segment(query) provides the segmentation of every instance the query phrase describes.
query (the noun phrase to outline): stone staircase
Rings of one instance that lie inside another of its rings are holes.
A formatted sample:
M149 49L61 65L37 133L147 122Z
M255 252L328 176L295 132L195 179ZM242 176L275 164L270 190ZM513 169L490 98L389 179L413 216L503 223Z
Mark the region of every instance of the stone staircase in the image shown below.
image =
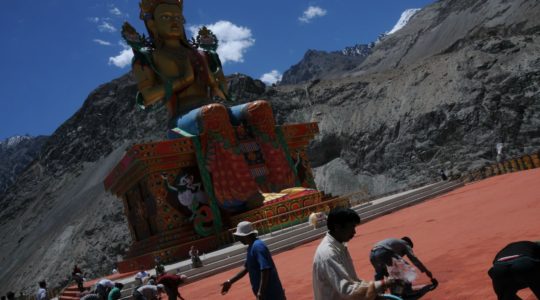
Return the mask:
M73 286L70 286L64 290L59 298L59 300L76 300L80 299L79 292L79 291L76 285L71 285Z
M418 203L448 192L465 184L460 181L444 181L401 193L362 203L352 207L360 216L363 223L381 216ZM236 243L227 247L202 256L204 267L193 269L189 260L166 266L166 270L170 273L180 272L188 276L190 283L218 273L220 273L240 266L244 263L246 246ZM306 222L278 231L277 231L258 237L266 243L272 253L276 253L293 248L311 241L321 238L326 232L326 225L315 229ZM131 297L135 282L133 277L118 280L125 284L122 294L124 299ZM73 300L71 299L61 299L64 300Z
M76 285L74 284L67 287L61 292L59 297L55 298L51 297L51 299L56 300L54 299L63 300L80 300L80 293ZM128 272L130 273L118 274L113 274L105 277L113 281L117 281L121 282L132 281L136 272ZM85 289L92 288L98 281L103 278L97 278L99 279L94 279L87 281L85 281L83 285ZM134 284L129 285L132 287Z

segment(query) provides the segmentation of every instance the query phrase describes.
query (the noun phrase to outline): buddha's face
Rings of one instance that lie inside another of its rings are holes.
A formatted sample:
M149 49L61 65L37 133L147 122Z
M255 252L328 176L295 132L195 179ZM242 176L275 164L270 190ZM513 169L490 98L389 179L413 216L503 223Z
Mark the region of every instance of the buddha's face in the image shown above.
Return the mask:
M153 16L153 28L156 34L161 37L166 39L177 38L182 38L184 33L183 30L184 19L182 13L182 9L178 5L168 4L161 4L156 7Z

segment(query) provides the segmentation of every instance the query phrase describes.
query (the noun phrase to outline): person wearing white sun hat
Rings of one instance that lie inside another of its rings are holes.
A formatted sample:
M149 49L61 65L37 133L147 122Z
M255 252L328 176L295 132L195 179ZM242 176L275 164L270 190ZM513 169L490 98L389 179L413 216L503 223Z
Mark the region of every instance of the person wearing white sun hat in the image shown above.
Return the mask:
M258 231L254 229L252 223L248 221L242 221L237 226L236 230L233 234L243 245L248 245L246 261L242 270L233 277L222 284L222 295L226 294L234 283L249 273L249 276L253 292L258 300L268 299L269 300L286 300L284 291L280 281L276 267L271 256L270 252L265 243L257 238Z

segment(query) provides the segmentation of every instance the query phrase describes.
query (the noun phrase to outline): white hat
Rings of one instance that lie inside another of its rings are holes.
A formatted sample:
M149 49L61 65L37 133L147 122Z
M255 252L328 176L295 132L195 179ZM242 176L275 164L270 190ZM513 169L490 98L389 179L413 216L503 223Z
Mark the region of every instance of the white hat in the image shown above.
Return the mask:
M237 224L236 232L232 233L236 236L247 236L253 233L258 234L258 231L253 229L252 223L248 221L243 221Z

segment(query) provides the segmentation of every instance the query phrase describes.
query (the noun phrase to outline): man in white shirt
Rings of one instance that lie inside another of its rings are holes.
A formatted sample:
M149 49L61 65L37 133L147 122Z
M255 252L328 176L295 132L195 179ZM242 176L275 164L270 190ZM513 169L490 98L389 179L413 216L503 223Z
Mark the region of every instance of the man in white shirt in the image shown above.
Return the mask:
M315 300L336 300L347 299L370 300L375 299L378 293L382 292L397 282L393 279L389 279L377 281L364 281L358 278L353 265L352 259L345 244L353 238L356 232L355 227L360 224L360 218L354 210L346 208L336 208L329 213L327 221L328 232L321 242L316 251L313 264L313 287Z
M137 286L142 286L144 283L145 278L150 277L150 275L145 269L143 265L142 267L141 265L140 270L135 276L136 287Z
M39 284L39 288L38 291L36 295L36 300L49 300L46 288L46 283L44 280L37 283Z
M155 300L160 298L160 294L164 291L164 287L161 283L157 285L144 285L136 289L133 294L133 298L136 300Z
M375 270L375 280L379 280L389 275L387 271L387 266L392 266L392 259L394 258L398 259L406 255L410 260L421 272L425 273L431 279L436 281L432 274L416 256L413 251L413 241L408 237L403 237L400 239L390 238L377 242L372 249L370 255L370 260Z

